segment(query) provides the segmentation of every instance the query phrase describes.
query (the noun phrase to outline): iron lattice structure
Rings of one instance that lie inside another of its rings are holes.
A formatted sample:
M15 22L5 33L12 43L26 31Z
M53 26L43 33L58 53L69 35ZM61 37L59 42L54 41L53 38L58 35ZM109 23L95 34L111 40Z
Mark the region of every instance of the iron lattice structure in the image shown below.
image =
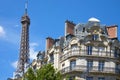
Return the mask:
M25 71L26 66L29 64L29 31L30 19L28 15L27 16L27 11L22 17L21 21L22 27L21 41L20 48L19 58L17 66L16 74L15 77L17 78L23 76L23 75Z

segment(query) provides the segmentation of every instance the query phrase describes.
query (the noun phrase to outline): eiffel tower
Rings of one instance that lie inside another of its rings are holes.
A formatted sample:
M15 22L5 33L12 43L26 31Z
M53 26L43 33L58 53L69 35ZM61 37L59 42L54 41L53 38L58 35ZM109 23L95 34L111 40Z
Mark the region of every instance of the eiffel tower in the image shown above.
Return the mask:
M28 1L26 1L25 8L25 12L21 19L22 29L21 39L20 46L19 61L18 59L17 69L15 73L15 76L13 77L18 78L20 78L24 75L26 68L29 63L29 31L30 19L28 15L27 10Z

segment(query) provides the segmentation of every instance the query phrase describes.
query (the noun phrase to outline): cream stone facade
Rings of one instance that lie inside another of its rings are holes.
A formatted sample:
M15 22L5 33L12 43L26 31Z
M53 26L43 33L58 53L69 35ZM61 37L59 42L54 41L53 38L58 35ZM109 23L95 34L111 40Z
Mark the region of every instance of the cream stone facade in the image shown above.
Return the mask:
M100 24L100 20L99 20L95 18L90 18L87 23L83 24L80 23L78 24L77 25L72 22L68 21L65 22L65 36L61 37L58 39L53 39L49 37L46 40L46 48L45 52L47 57L47 63L51 63L54 67L55 69L60 70L64 78L69 77L69 80L110 80L120 80L120 43L116 36L112 35L112 38L107 33L112 34L111 32L108 32L107 27L108 26L103 26ZM114 34L117 34L117 30L115 31L113 31L113 33Z

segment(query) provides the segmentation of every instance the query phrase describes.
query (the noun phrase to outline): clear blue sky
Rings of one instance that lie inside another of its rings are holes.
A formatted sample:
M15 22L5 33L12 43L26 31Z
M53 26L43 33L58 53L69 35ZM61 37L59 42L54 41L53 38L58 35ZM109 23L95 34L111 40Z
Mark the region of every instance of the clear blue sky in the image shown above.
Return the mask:
M54 38L57 38L64 35L64 23L67 19L72 21L77 24L78 23L85 23L87 22L89 18L94 17L98 18L101 22L101 24L106 25L111 25L118 24L116 25L120 26L120 0L29 0L28 11L31 21L30 30L30 43L31 59L33 59L39 50L44 50L45 48L45 38L48 36L50 36ZM19 53L21 28L21 24L20 21L21 17L24 13L24 8L25 0L0 0L0 80L6 80L8 77L12 77L13 73L15 70L15 62L17 61Z

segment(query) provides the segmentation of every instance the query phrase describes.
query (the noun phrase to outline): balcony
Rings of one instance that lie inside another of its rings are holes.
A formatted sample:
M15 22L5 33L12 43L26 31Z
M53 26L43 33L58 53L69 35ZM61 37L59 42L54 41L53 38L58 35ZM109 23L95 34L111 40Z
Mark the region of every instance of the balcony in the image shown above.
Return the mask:
M99 73L103 74L120 74L120 70L115 68L107 67L102 68L104 69L99 69L98 66L94 66L88 69L87 66L81 65L77 65L71 68L70 66L69 66L62 69L61 72L63 74L75 72L79 72L80 73L81 71L82 74L95 73L96 74L98 73L101 74ZM119 75L119 76L120 76L120 75Z
M60 61L63 61L71 57L90 57L95 58L93 57L98 58L108 58L115 59L113 58L117 59L118 58L114 57L114 53L110 52L112 53L104 51L100 52L92 50L92 54L90 55L87 54L87 50L71 50L69 51L65 54L62 54L60 57Z

